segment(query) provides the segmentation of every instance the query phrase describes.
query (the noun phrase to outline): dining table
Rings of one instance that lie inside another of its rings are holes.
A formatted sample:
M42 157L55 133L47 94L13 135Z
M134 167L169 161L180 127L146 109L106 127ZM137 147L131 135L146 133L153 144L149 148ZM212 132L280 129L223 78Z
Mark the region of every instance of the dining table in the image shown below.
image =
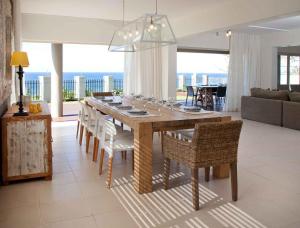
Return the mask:
M149 101L152 99L138 98L131 96L125 96L120 98L123 106L131 106L138 110L147 110L147 115L135 116L137 115L129 115L127 111L121 110L114 106L111 106L107 103L93 97L89 97L85 98L85 102L99 111L110 116L131 128L133 130L134 138L134 158L133 185L135 190L139 193L147 193L152 192L153 186L152 174L153 150L153 133L156 132L172 131L184 129L193 129L196 123L227 121L231 121L231 116L223 114L219 112L210 111L210 112L203 110L197 113L187 112L182 108L176 106L176 108L172 105L161 104L157 102ZM213 167L213 176L216 178L225 178L229 176L229 164L225 164L217 167Z

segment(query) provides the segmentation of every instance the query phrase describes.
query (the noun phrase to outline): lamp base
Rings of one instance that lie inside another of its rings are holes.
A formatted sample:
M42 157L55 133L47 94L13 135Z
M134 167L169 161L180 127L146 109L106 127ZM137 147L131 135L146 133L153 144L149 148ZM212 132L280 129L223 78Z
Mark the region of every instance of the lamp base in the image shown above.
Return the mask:
M14 116L28 116L28 112L17 112L12 115Z

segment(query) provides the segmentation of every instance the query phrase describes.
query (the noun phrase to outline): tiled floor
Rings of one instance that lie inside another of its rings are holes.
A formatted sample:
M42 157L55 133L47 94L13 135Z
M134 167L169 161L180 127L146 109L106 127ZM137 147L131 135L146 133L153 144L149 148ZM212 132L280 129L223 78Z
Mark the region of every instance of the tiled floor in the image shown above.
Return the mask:
M270 125L249 121L244 121L240 144L238 169L239 179L239 201L231 202L230 179L218 180L212 180L208 183L204 183L203 170L200 170L200 201L202 208L195 213L191 207L191 194L189 180L189 170L172 163L171 189L167 191L162 190L162 166L159 140L155 140L154 170L153 179L155 189L153 193L141 195L136 194L132 187L131 154L127 160L122 160L119 154L115 160L113 170L113 187L110 191L105 187L106 171L105 167L103 176L98 176L98 163L91 162L91 148L89 155L85 154L85 145L79 146L75 138L75 122L59 122L53 123L54 176L52 181L46 181L40 180L14 184L0 188L0 228L7 228L63 228L132 227L212 227L253 227L257 228L270 227L300 227L300 132Z

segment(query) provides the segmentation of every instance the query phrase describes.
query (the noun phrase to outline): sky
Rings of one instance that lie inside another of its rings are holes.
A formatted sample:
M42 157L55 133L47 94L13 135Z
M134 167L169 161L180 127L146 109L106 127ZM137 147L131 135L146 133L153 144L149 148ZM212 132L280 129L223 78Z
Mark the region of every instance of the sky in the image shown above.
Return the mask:
M107 51L108 47L109 46L101 45L71 44L63 44L63 72L124 72L124 53L112 52ZM229 56L228 55L191 53L185 53L179 52L177 55L177 73L201 73L227 73ZM28 55L30 66L25 70L28 72L51 72L51 44L47 43L32 43L24 42L22 49L28 53Z

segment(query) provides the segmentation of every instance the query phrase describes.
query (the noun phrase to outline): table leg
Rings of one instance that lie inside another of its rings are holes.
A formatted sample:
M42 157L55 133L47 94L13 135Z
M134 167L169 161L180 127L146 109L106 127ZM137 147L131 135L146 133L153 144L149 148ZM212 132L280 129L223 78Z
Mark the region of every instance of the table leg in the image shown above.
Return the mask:
M229 171L230 169L229 164L224 164L219 166L213 167L213 177L219 179L224 178L228 178L229 176Z
M134 129L134 186L135 190L139 193L147 193L152 192L152 152L153 136L152 123L140 123L138 127Z

